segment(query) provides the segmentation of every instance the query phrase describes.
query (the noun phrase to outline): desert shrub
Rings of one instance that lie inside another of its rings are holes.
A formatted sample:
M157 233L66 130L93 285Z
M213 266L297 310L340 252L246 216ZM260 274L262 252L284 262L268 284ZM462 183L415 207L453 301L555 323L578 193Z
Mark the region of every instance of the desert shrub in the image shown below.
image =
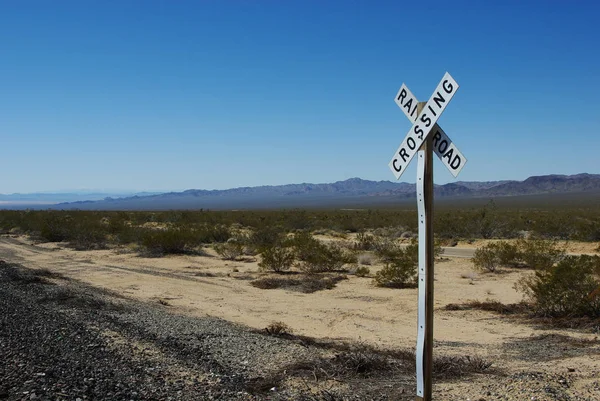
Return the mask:
M120 231L115 234L114 239L117 243L122 244L132 244L136 243L141 244L143 239L144 235L150 229L145 229L140 227L134 226L124 226Z
M256 252L260 253L265 249L281 245L285 240L285 236L281 228L268 225L270 226L260 227L253 231L249 236L247 242L247 246L252 249Z
M534 239L519 239L517 243L521 260L529 267L535 269L548 269L565 257L566 251L563 247L559 247L558 242L554 240Z
M500 265L505 266L517 266L521 257L521 253L517 245L510 243L506 241L500 241L495 243L496 247L496 251Z
M77 222L71 229L68 235L69 240L69 244L77 250L81 250L102 249L106 247L107 237L106 227L97 222L85 221Z
M334 244L326 244L320 243L313 248L311 252L304 255L304 260L298 265L299 269L307 273L320 273L341 270L345 264L350 264L357 263L356 255Z
M395 241L385 238L380 238L375 244L375 253L382 262L388 263L403 256L405 251Z
M373 255L372 255L368 253L365 253L358 255L357 259L359 264L364 265L372 265L373 263Z
M364 266L358 266L354 271L354 275L358 277L365 277L369 275L370 274L370 270L368 267Z
M292 249L279 246L271 246L263 250L261 255L262 259L258 264L262 270L269 270L277 273L289 270L295 259L295 255Z
M495 248L489 246L494 244L489 244L479 248L477 248L473 256L472 261L475 267L479 269L484 271L495 272L500 262Z
M354 249L357 250L367 251L371 251L375 249L376 240L374 236L370 234L364 233L358 233L356 238L356 242L354 244Z
M521 253L517 245L509 243L505 241L500 241L498 242L490 243L476 249L472 260L475 266L481 270L492 272L494 272L498 266L516 266L520 263L521 257Z
M303 231L296 234L288 243L294 247L296 255L300 262L298 268L307 273L318 273L339 270L346 264L357 263L357 258L354 253L346 250L336 244L326 244L316 239L308 232Z
M190 246L196 245L196 239L194 234L190 229L180 228L171 228L163 230L156 230L152 229L144 231L141 237L141 244L149 255L154 256L158 256L166 254L178 254L185 253Z
M130 226L127 214L123 212L118 212L108 218L108 233L116 235L127 229Z
M63 215L56 212L49 212L44 217L41 223L39 234L42 240L50 242L61 242L67 240L69 237L71 222L68 216Z
M403 288L415 286L417 277L417 265L412 257L404 255L386 263L383 269L377 272L374 279L374 284L377 286L382 287Z
M235 238L231 238L225 243L216 244L214 247L215 250L219 256L226 260L236 260L244 254L244 245L243 240L233 237Z
M320 249L325 245L311 235L311 233L304 231L294 234L293 238L288 242L292 245L296 251L297 256L300 261L307 261L314 258L314 253L319 253Z
M520 290L529 298L537 315L556 317L578 317L582 316L593 317L600 317L600 256L595 256L583 255L579 256L567 256L563 258L555 265L545 267L541 269L537 269L533 275L525 279L515 287Z
M418 263L419 246L417 238L412 238L410 243L404 250L404 254L412 259L416 263ZM442 255L444 251L439 240L435 238L434 243L434 258L438 258Z
M200 226L193 231L194 236L197 243L202 243L206 244L211 243L221 243L225 242L232 237L232 233L228 226L220 224L214 225L209 224L205 224Z

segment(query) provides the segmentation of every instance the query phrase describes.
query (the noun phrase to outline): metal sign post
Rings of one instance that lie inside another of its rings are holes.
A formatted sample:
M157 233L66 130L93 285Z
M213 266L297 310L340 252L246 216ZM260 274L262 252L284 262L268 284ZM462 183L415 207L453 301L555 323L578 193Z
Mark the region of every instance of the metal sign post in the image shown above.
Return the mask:
M450 75L446 73L428 102L419 102L403 83L394 100L413 124L413 125L389 164L390 168L398 180L413 157L418 153L417 178L417 191L419 244L418 273L418 308L416 362L417 394L416 401L432 401L433 339L434 275L433 197L433 153L435 152L454 177L458 176L467 160L436 122L458 89L458 85Z

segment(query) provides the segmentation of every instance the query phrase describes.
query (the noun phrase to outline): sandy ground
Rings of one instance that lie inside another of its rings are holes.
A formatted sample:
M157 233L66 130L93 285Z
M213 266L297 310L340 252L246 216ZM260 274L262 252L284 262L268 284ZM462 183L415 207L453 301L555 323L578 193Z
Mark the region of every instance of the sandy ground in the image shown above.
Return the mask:
M153 302L166 301L174 312L196 316L212 316L260 329L275 321L285 322L295 333L313 337L362 342L386 348L414 347L416 338L417 289L386 289L373 286L371 277L361 278L349 275L349 279L340 282L334 289L305 294L280 289L262 290L249 285L250 279L260 276L256 260L224 261L215 256L169 256L161 258L146 258L125 249L90 251L75 251L55 243L34 244L25 237L1 237L0 242L0 258L10 262L22 263L30 268L45 268L98 287L106 288L136 299ZM499 274L484 274L475 271L470 260L463 258L446 258L436 263L435 288L435 330L436 352L459 355L478 355L495 360L495 365L514 372L520 369L536 371L547 369L563 372L576 366L581 375L580 386L592 386L590 380L600 377L600 360L596 333L551 329L521 322L491 313L479 311L447 311L440 309L449 303L460 303L470 300L496 300L506 303L519 302L522 296L512 288L529 271L507 270ZM557 357L541 365L539 359L523 357L513 350L525 341L550 336L566 336L571 339L589 340L590 352ZM593 253L597 244L570 244L572 252ZM449 391L462 385L445 383L439 391ZM481 246L481 241L474 244L458 244L459 248ZM370 266L371 275L382 266ZM600 401L600 386L597 394Z

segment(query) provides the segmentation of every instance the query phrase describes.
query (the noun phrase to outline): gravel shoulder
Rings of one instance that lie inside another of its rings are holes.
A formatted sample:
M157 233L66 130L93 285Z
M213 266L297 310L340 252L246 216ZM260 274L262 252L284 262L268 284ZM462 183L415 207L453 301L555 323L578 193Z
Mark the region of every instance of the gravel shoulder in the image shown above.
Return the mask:
M397 364L382 367L380 377L374 380L363 375L365 386L358 392L352 389L352 379L332 391L331 383L337 383L337 378L320 377L316 383L308 383L306 378L314 367L327 361L333 375L340 372L335 369L336 350L322 344L310 344L299 338L269 336L216 318L195 318L172 313L166 308L133 300L68 279L46 270L32 270L0 261L0 361L0 399L17 400L87 400L100 399L123 400L257 400L386 399L399 393L408 395L408 388L412 383L411 374L397 376Z

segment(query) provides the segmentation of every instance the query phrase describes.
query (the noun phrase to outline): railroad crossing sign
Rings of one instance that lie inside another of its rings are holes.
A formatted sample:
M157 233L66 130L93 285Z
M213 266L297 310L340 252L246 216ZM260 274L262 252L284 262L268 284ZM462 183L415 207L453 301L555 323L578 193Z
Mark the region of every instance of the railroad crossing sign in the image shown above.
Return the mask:
M447 72L427 103L419 102L403 83L394 100L413 124L410 130L388 165L398 180L413 157L418 153L417 178L417 196L419 229L418 290L417 342L416 351L417 401L432 401L432 379L433 355L434 257L433 216L433 151L454 176L458 175L466 163L466 159L436 122L458 89L458 84Z
M418 100L403 83L394 100L413 124L409 132L389 163L390 168L398 180L406 168L427 136L432 132L432 140L435 153L455 178L466 164L466 159L437 123L437 121L449 102L457 91L459 86L449 73L446 73L431 97L425 105L421 114L417 113Z

